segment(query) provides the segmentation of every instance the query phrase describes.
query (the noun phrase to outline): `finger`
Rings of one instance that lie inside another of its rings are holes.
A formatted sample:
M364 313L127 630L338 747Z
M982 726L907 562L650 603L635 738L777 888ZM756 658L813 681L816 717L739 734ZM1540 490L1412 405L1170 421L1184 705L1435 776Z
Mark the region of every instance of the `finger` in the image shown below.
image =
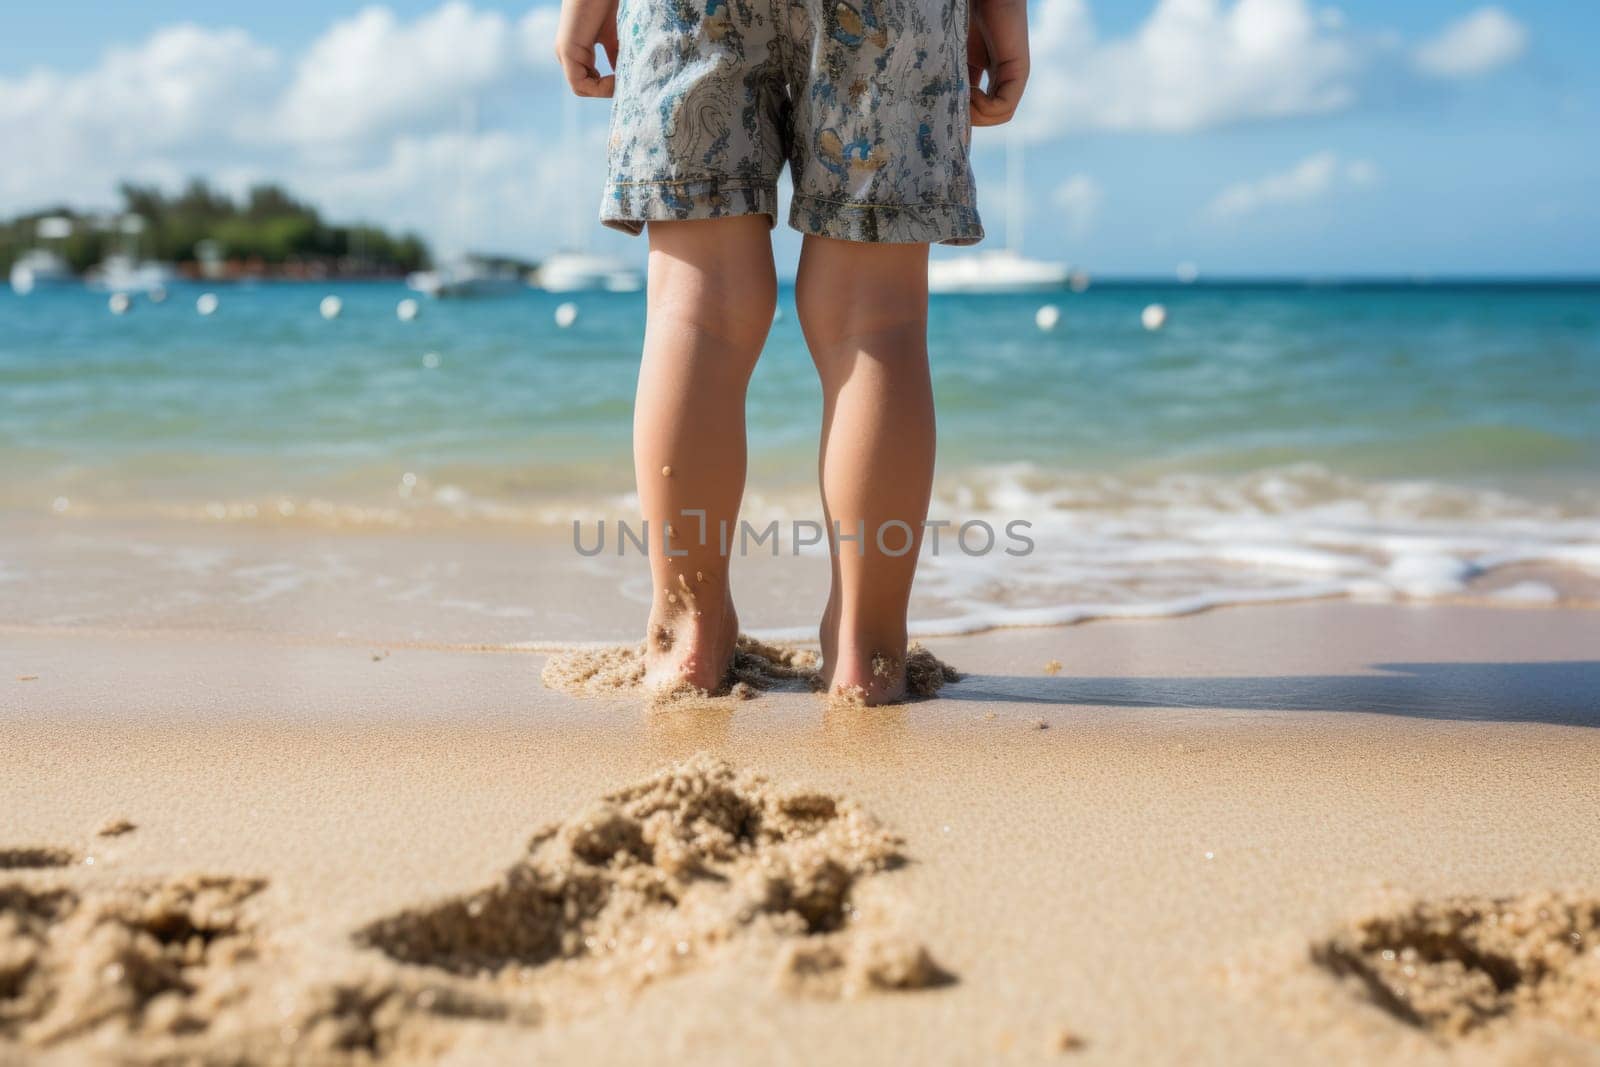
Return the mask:
M1020 103L1027 80L1027 66L1025 61L999 64L990 71L991 89L985 93L976 93L972 99L973 121L975 125L1000 125L1011 119Z
M995 101L979 89L971 92L969 108L971 126L976 127L989 127L1001 125L1009 120L1010 114L997 111Z
M568 43L558 47L558 58L569 86L574 93L581 97L600 96L602 77L593 65L593 49Z
M974 123L984 125L997 125L1009 120L1020 103L1030 70L1026 3L1019 0L991 0L983 8L981 24L988 53L988 87L982 99L974 98L972 105Z
M563 55L559 57L565 79L571 91L575 94L581 96L586 95L585 88L590 78L590 73L583 64L571 61Z
M586 98L600 96L603 80L592 68L585 68L580 65L569 65L564 68L569 87L575 95Z

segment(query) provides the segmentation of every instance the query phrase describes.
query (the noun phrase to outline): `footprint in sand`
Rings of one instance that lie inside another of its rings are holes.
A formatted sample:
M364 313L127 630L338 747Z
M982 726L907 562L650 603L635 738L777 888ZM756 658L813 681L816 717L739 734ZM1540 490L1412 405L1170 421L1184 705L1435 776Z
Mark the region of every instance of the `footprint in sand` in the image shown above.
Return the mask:
M67 849L46 846L40 847L30 846L26 847L0 848L0 870L28 870L58 868L72 866L76 861L76 854Z
M950 980L918 941L898 931L886 911L859 906L861 886L901 862L900 841L853 803L821 793L782 791L764 779L702 756L663 771L643 783L605 796L574 818L538 832L524 858L482 890L375 921L357 934L357 940L403 962L501 982L594 985L622 992L744 952L761 953L781 987L823 997L932 986Z
M432 1060L452 1044L457 1022L484 1019L532 1026L586 1006L584 988L604 997L738 956L766 967L783 990L827 997L933 986L951 980L919 942L897 926L897 901L878 876L901 863L900 841L849 800L818 793L780 790L764 779L701 756L597 801L573 819L537 833L526 856L484 890L378 920L355 933L356 942L385 952L391 961L334 975L310 973L266 928L256 901L265 879L190 874L161 879L107 879L64 848L13 848L0 852L0 865L29 874L0 883L0 1061L10 1048L65 1050L116 1045L141 1062L317 1063Z
M164 881L79 888L0 882L0 1037L43 1047L110 1026L128 1036L178 1035L204 1030L210 1017L239 995L233 970L255 954L255 936L240 916L240 905L264 885L260 880L187 876Z
M192 875L91 887L0 883L0 1062L7 1062L7 1046L56 1050L102 1048L106 1042L125 1049L131 1062L268 1064L372 1062L398 1052L424 1063L449 1044L449 1034L430 1021L477 1019L535 1022L525 1011L433 984L364 976L332 981L286 974L259 925L245 917L265 880Z
M1520 1023L1548 1023L1590 1039L1600 1040L1600 896L1543 891L1505 898L1463 897L1408 902L1361 917L1333 936L1312 946L1312 961L1334 974L1349 979L1365 996L1397 1018L1447 1041Z

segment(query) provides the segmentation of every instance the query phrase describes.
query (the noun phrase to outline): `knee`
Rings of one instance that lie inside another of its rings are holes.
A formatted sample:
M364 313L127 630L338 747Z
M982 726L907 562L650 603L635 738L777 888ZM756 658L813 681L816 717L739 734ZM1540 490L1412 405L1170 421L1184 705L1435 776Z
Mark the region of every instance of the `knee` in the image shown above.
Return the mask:
M927 318L926 266L913 261L907 268L881 270L832 270L821 267L809 270L803 265L795 285L796 311L804 334L814 352L873 338L909 336L925 337Z
M774 318L777 288L775 280L706 272L692 279L677 279L655 287L651 297L652 319L714 339L719 343L757 352L764 343Z
M673 323L726 344L759 351L772 325L777 299L777 281L771 260L746 254L736 247L702 243L689 250L653 248L648 292L652 319Z

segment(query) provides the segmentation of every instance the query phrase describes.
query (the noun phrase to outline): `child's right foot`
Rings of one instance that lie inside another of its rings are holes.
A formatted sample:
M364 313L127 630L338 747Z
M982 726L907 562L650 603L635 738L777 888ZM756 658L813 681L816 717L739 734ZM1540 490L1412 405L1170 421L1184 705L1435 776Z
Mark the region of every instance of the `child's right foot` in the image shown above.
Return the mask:
M659 592L656 606L651 615L647 638L646 683L651 689L676 688L685 684L710 693L722 689L729 676L738 635L738 620L731 597L724 588L719 601L704 577L696 573L693 580L680 576L674 588Z
M841 649L832 660L824 665L825 690L829 695L868 706L875 706L903 702L907 696L905 642L900 642L897 652L862 647Z

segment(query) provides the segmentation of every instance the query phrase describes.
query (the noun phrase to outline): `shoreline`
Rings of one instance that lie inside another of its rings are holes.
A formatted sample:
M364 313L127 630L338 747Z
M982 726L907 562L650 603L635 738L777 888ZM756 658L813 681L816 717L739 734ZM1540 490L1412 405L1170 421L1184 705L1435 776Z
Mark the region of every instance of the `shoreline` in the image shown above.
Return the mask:
M632 644L625 640L535 640L498 643L392 639L347 635L196 628L51 625L0 622L0 636L19 638L154 641L216 641L230 644L257 643L276 647L374 649L473 654L546 656L560 653L604 650ZM1204 615L1319 605L1344 605L1360 608L1394 608L1408 611L1445 610L1511 614L1551 614L1600 612L1600 600L1572 600L1559 603L1520 602L1468 596L1420 601L1368 600L1337 593L1209 604L1176 613L1095 613L1070 622L998 624L975 630L942 630L923 627L913 620L909 636L912 641L955 640L1012 634L1063 633L1090 627L1180 621ZM819 640L808 632L752 628L743 632L758 640L806 648L817 646Z

